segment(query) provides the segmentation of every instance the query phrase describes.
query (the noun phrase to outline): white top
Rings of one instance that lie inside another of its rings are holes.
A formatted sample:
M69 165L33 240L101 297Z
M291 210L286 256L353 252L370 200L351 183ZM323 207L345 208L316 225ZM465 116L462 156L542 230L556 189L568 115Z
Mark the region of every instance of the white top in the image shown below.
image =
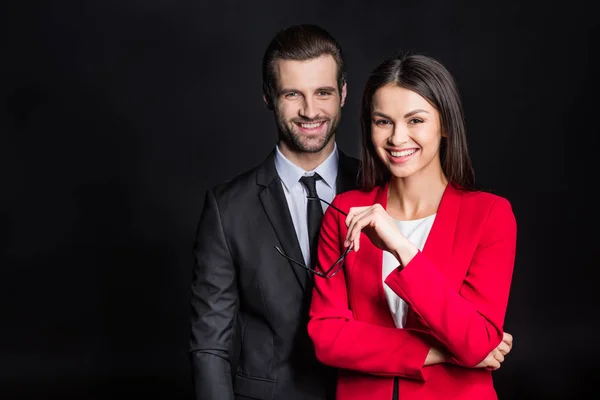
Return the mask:
M278 146L276 146L275 165L278 174L280 178L300 247L307 267L311 265L310 254L310 246L307 222L307 199L308 192L304 185L299 181L302 176L311 176L316 172L323 178L316 181L316 188L318 196L324 200L331 203L336 193L336 180L338 172L338 162L339 156L336 144L333 151L321 164L311 171L306 171L300 167L294 164L281 153ZM320 201L324 213L328 205Z
M395 220L396 225L407 239L422 251L434 221L436 213L427 217L415 220L401 221ZM394 321L397 328L403 328L406 320L407 304L393 291L384 283L384 292ZM384 282L388 275L396 269L399 265L398 260L390 253L384 250L383 255L382 278Z

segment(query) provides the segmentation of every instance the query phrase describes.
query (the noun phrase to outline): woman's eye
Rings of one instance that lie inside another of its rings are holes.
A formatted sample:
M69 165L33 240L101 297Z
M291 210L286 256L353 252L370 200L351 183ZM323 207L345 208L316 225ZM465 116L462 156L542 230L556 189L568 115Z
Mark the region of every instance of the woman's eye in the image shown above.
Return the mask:
M414 118L409 121L410 124L417 124L425 122L422 119L418 118Z
M376 120L374 121L376 125L381 126L390 125L391 123L391 121L382 119L378 120Z

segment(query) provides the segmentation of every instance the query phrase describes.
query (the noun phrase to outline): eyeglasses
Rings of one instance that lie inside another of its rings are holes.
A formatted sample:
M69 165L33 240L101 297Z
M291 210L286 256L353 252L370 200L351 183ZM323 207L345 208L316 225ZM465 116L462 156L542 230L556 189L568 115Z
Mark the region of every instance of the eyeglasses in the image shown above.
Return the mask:
M278 246L274 246L277 251L284 257L295 264L320 277L325 278L331 278L340 271L343 266L343 261L352 248L349 245L346 249L337 260L329 269L324 272L320 272L315 270L308 267L303 263L297 261L291 258L284 253ZM348 214L346 213L330 203L318 197L311 196L307 196L307 199L313 201L321 201L327 204L327 205L345 216Z

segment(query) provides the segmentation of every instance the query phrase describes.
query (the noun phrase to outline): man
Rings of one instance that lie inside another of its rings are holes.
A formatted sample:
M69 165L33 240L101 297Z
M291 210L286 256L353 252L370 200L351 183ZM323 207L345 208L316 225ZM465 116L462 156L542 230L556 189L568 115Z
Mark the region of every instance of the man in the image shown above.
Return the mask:
M309 269L314 267L316 243L321 214L327 206L325 202L307 199L308 194L330 202L337 193L356 188L358 160L348 157L336 146L335 137L346 95L344 63L340 46L328 32L314 25L300 25L283 30L273 38L263 57L263 91L265 104L273 112L280 138L273 152L257 167L208 191L198 229L195 250L196 262L192 287L192 324L191 353L196 399L211 400L246 399L334 399L336 373L317 361L306 329L313 279L327 279L312 275Z

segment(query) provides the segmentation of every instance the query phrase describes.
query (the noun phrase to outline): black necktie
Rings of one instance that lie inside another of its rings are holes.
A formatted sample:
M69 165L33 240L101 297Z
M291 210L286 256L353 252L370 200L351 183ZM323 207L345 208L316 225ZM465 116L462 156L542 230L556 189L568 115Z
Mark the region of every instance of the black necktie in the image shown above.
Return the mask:
M310 252L311 268L315 267L317 259L317 251L318 237L321 225L323 214L323 212L320 200L317 199L318 195L316 189L316 181L322 178L316 173L311 176L304 176L299 180L307 189L309 197L313 197L316 199L307 199L307 220L310 244Z

